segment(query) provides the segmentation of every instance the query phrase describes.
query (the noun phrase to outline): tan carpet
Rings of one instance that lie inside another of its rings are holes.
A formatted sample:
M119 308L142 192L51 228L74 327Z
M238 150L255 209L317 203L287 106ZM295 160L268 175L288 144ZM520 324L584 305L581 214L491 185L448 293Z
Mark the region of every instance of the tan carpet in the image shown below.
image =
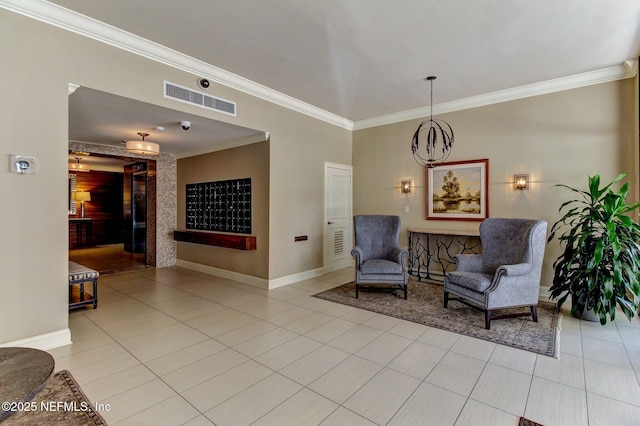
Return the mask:
M103 418L95 411L93 405L85 396L69 371L63 370L53 375L46 387L27 405L34 410L17 412L8 417L2 422L2 426L23 426L44 425L67 426L85 426L106 425Z
M484 329L484 314L457 301L450 301L447 310L443 306L443 289L441 285L409 280L408 300L403 299L401 291L385 292L360 290L359 300L355 298L355 284L351 283L316 294L315 297L363 309L465 335L557 358L559 339L559 323L561 316L555 304L540 302L538 306L538 322L533 322L531 317L492 320L490 330ZM496 314L525 311L529 308L497 310Z

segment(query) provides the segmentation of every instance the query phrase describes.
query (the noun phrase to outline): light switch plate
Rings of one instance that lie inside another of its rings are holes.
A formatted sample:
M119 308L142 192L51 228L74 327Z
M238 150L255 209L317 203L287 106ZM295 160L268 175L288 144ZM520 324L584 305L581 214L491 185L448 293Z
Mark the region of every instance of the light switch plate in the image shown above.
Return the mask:
M27 174L31 174L35 173L36 160L35 156L12 154L10 157L10 171L13 173Z

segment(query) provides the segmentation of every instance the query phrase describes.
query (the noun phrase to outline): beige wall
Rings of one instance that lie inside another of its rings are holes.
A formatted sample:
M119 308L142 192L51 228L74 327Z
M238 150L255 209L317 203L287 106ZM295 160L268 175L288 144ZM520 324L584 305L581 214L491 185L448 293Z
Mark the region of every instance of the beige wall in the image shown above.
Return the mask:
M635 78L622 81L592 86L446 114L438 116L451 124L455 133L455 145L449 161L456 161L488 158L490 166L489 181L490 217L528 217L548 220L549 226L559 218L558 207L572 195L555 185L560 183L585 188L588 175L600 172L604 181L612 179L620 172L628 172L633 186L632 193L637 194L637 126L638 116ZM425 220L424 171L416 164L410 151L410 140L419 123L418 120L354 131L354 214L380 213L401 215L404 227L467 229L477 228L478 222L465 222ZM558 243L550 243L547 248L541 285L546 286L551 284L553 260L560 254ZM529 172L533 181L529 191L514 191L512 184L513 173ZM416 186L410 197L404 197L398 188L402 178L412 178ZM407 245L407 233L402 231L403 244ZM404 213L404 205L409 206L409 213Z
M351 132L334 126L314 126L311 118L301 115L297 121L286 128L284 139L271 132L270 205L270 279L284 277L304 271L310 271L323 267L324 195L324 162L352 165ZM308 235L308 242L294 242L295 235ZM273 117L274 121L280 121L279 117Z
M269 142L263 142L178 160L178 176L177 183L178 205L177 209L178 229L186 229L186 184L234 179L252 178L252 235L256 237L257 250L247 251L182 242L178 243L177 259L265 279L268 279L269 255L269 236L268 232L269 222Z
M355 132L353 149L351 132L215 83L208 91L237 103L238 117L232 117L162 98L163 79L196 89L196 76L155 62L81 36L0 9L0 51L5 59L0 67L0 78L3 83L0 114L4 119L0 131L0 189L0 344L67 330L67 230L68 83L73 83L137 100L269 132L268 280L284 278L323 267L322 245L324 206L324 162L350 165L354 159L354 212L359 213L400 213L406 226L424 226L424 188L420 188L406 201L397 190L401 178L410 177L421 187L424 177L408 152L415 121ZM552 221L557 218L557 206L567 195L552 185L560 182L575 185L583 184L587 174L599 171L608 179L622 169L636 173L637 113L632 81L622 81L444 115L456 130L456 146L451 160L491 158L491 216L536 216ZM37 174L24 176L9 173L8 154L36 155ZM530 171L534 180L531 191L525 193L510 191L511 175L521 171ZM294 243L294 235L309 235L308 242ZM402 213L405 203L410 206L410 214ZM454 223L446 226L466 227L470 224ZM264 264L256 274L264 274Z
M3 90L0 115L5 118L0 129L0 169L0 233L3 243L0 247L0 344L66 330L68 325L67 296L67 229L68 84L73 83L122 96L243 126L270 132L269 254L268 276L272 279L305 272L322 266L323 168L324 161L351 164L351 132L221 85L213 84L209 90L213 94L237 102L238 117L227 116L163 98L161 83L165 80L196 89L196 76L92 40L4 10L0 10L0 50L5 58L0 69ZM9 174L8 154L35 155L38 159L37 174L28 176ZM295 244L292 237L300 233L311 235L308 244Z

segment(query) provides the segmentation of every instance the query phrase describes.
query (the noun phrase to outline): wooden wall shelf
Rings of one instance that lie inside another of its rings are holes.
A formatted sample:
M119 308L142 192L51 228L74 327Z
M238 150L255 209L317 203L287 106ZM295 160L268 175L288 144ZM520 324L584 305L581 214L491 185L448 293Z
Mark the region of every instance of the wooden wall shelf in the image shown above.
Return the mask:
M256 237L254 236L224 234L209 232L204 232L180 230L176 230L174 233L174 240L185 242L222 247L241 250L256 250Z

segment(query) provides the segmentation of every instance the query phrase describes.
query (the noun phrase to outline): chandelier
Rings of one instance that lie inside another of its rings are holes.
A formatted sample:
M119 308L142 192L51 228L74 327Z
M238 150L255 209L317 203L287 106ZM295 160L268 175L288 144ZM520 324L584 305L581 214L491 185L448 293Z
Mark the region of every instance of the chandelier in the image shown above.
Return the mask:
M422 122L418 127L412 138L411 149L416 162L422 166L433 168L439 163L445 162L451 151L454 141L454 135L451 126L446 122L442 120L433 120L433 82L437 76L430 76L425 79L429 81L431 85L430 112L430 119Z

